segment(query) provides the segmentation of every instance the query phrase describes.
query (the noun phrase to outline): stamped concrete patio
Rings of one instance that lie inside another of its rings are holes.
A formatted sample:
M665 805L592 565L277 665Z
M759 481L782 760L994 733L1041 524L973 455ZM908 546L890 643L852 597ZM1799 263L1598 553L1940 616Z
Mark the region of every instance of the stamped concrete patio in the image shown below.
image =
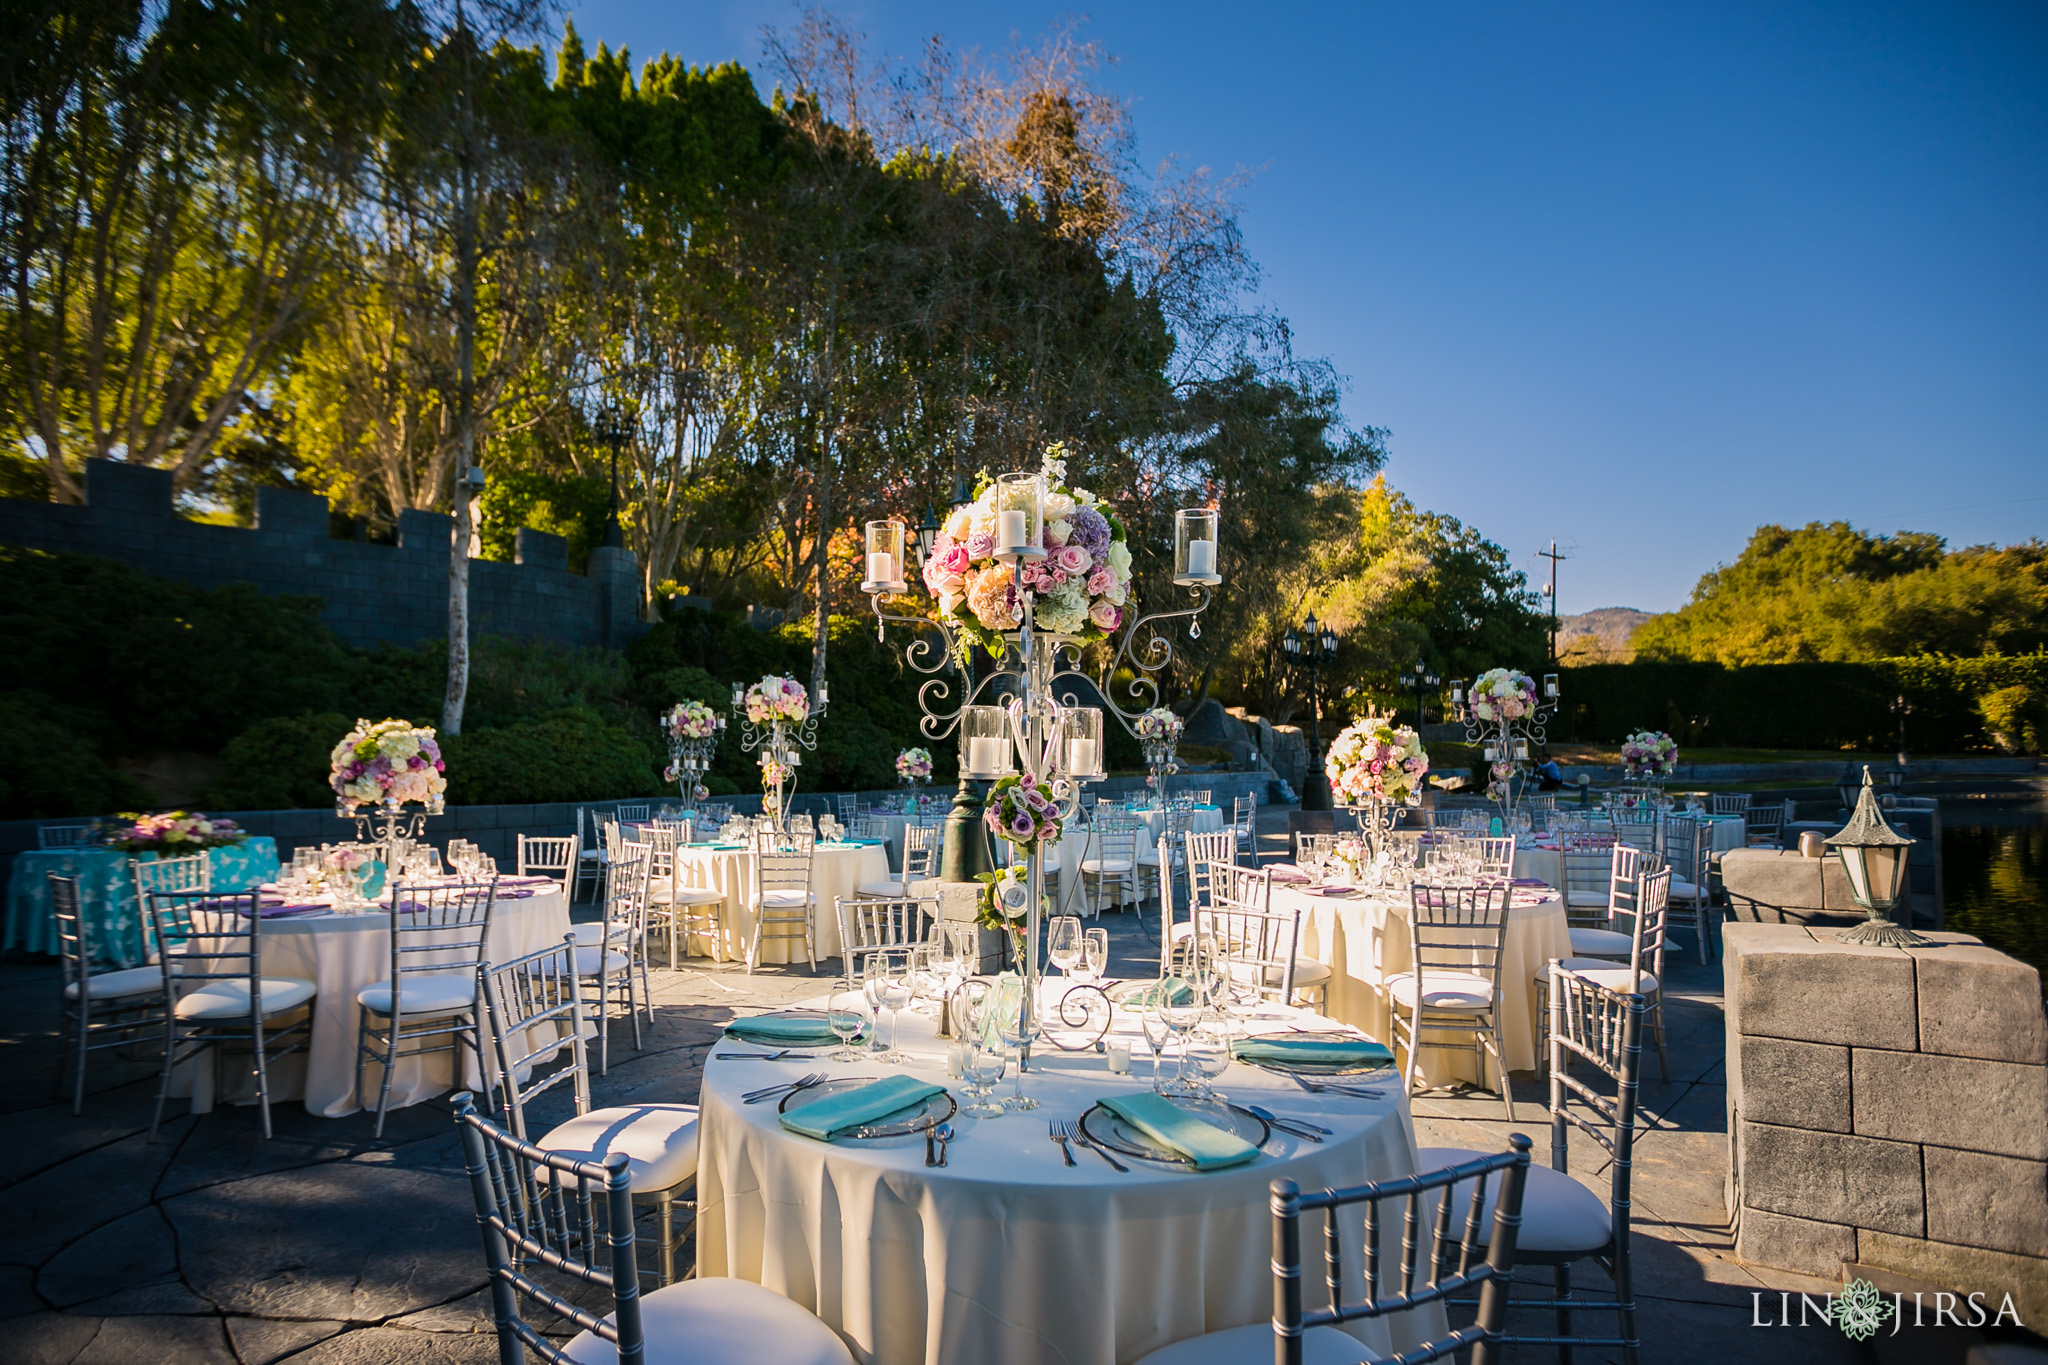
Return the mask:
M170 1119L156 1143L146 1142L153 1078L98 1054L84 1117L50 1098L56 1063L53 966L18 962L0 965L0 1044L6 1055L6 1139L0 1163L0 1356L23 1365L261 1365L266 1362L490 1362L496 1359L473 1216L446 1100L396 1112L377 1141L368 1116L318 1120L291 1103L277 1107L275 1140L260 1142L252 1109ZM1636 1265L1644 1359L1823 1362L1864 1358L1833 1326L1754 1327L1779 1321L1780 1292L1824 1294L1836 1285L1737 1263L1724 1209L1725 1099L1719 965L1675 958L1666 997L1672 1079L1659 1081L1649 1055L1636 1183ZM597 1104L695 1100L705 1055L727 1019L815 994L821 984L800 970L706 970L698 963L682 973L655 972L655 1021L639 1053L615 1030L613 1071L593 1084ZM1494 1096L1421 1095L1413 1106L1421 1144L1499 1147L1510 1129ZM1157 953L1131 915L1108 917L1122 974L1153 975ZM1514 1128L1535 1137L1538 1160L1548 1156L1547 1122L1534 1076L1520 1078ZM1961 1340L1944 1347L1925 1336L1903 1360L1962 1359ZM1548 1330L1549 1313L1517 1310L1523 1330ZM1610 1316L1580 1313L1579 1331L1606 1331ZM1603 1171L1588 1163L1572 1173L1604 1192ZM1518 1349L1512 1360L1550 1361L1553 1350ZM1580 1293L1596 1292L1605 1277L1581 1271ZM1579 1351L1578 1361L1619 1359L1619 1352ZM1548 1293L1548 1273L1528 1277L1533 1292Z

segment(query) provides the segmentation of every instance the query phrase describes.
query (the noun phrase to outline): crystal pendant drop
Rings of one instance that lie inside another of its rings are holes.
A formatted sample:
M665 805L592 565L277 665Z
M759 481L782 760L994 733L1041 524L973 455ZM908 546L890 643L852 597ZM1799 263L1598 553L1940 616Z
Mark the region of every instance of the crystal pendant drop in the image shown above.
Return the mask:
M1201 633L1198 619L1191 619L1188 629L1188 634L1191 639L1200 639Z

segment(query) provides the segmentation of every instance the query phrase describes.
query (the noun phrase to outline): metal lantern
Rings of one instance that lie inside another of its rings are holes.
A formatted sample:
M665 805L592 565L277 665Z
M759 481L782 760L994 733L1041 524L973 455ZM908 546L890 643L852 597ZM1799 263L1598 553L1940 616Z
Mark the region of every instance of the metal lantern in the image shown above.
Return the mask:
M925 510L924 518L915 529L920 564L928 563L937 538L942 528L934 508L928 503Z
M1834 785L1837 792L1840 809L1846 813L1854 811L1858 803L1859 790L1867 783L1867 768L1861 777L1854 762L1845 765L1844 771L1837 779Z
M906 591L905 526L901 521L890 519L868 521L865 528L865 576L861 589L868 593L888 592L899 593Z
M971 705L963 708L960 735L961 770L964 776L980 780L996 779L1013 771L1012 756L1014 751L1007 712L1000 706Z
M1180 509L1176 516L1175 550L1173 582L1181 586L1215 586L1221 582L1219 557L1219 513L1213 508Z
M1869 772L1866 766L1850 819L1843 829L1823 842L1837 852L1856 904L1868 911L1868 922L1837 934L1841 941L1874 946L1903 947L1929 945L1932 941L1892 921L1893 910L1900 904L1910 847L1915 841L1892 830L1884 820L1876 802Z

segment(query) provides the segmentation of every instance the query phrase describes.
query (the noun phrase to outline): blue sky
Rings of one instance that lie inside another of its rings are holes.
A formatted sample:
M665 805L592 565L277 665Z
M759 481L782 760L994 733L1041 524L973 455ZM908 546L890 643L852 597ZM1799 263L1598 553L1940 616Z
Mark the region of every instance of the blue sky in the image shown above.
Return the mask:
M1551 536L1569 548L1560 577L1560 609L1679 606L1702 572L1735 556L1756 524L1842 518L1875 530L1932 530L1959 544L2048 536L2048 6L2015 4L1486 5L1127 3L1101 7L860 0L831 7L884 54L912 55L928 33L991 50L1073 14L1118 59L1102 83L1133 100L1141 156L1259 172L1244 194L1242 221L1269 303L1291 319L1302 351L1328 356L1349 379L1348 416L1392 430L1390 479L1424 506L1462 517L1505 546L1534 579ZM571 0L584 41L759 67L761 25L793 21L794 6L726 0Z

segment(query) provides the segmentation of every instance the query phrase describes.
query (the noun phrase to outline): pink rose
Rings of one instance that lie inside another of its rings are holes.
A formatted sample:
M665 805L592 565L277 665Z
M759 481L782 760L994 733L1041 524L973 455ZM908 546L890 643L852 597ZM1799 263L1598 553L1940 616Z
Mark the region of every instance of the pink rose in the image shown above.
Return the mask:
M1094 604L1089 613L1090 620L1098 627L1106 631L1115 630L1121 618L1121 613L1117 607L1106 601L1099 601Z
M1098 596L1110 590L1115 585L1115 573L1109 565L1105 564L1094 568L1087 582L1087 590L1091 596Z
M1085 547L1074 544L1069 544L1058 549L1052 556L1052 562L1065 574L1078 575L1087 573L1093 564L1093 559Z

